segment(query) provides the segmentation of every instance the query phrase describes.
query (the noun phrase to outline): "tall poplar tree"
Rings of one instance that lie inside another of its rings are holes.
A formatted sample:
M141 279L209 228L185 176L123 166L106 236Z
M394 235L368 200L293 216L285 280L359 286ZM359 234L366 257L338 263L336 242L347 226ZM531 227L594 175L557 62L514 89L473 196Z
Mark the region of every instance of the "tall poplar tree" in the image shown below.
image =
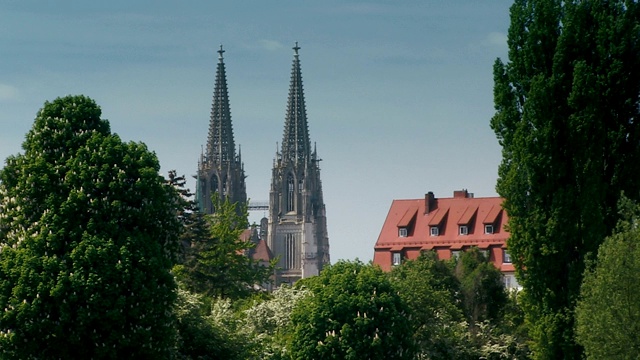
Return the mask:
M44 104L23 144L24 154L9 157L0 173L0 310L0 359L170 358L175 350L175 333L172 309L175 298L175 283L170 271L176 252L180 225L176 216L176 192L158 175L159 165L156 156L140 143L125 143L116 135L111 133L109 123L101 118L101 111L94 101L84 96L67 96Z
M605 237L611 233L617 221L616 204L622 191L634 200L639 199L640 181L640 113L640 7L636 1L572 0L516 0L511 9L511 22L508 35L509 61L505 64L499 58L494 65L494 97L496 113L490 124L503 148L497 190L505 200L504 206L510 217L508 227L511 234L508 244L520 282L525 290L526 312L534 341L535 357L541 359L579 359L583 350L574 342L574 311L588 254L595 253Z

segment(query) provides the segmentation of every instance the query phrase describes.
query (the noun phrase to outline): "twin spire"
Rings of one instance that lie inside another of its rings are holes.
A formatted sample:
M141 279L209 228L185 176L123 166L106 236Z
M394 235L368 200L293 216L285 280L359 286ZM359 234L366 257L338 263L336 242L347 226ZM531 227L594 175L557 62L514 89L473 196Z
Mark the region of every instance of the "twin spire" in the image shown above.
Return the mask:
M283 163L302 164L310 160L312 155L309 134L299 55L300 48L297 42L293 48L294 52L289 92L281 152ZM224 51L222 45L218 51L218 61L208 137L205 156L205 161L219 166L234 161L236 157L235 146L231 117L224 59Z

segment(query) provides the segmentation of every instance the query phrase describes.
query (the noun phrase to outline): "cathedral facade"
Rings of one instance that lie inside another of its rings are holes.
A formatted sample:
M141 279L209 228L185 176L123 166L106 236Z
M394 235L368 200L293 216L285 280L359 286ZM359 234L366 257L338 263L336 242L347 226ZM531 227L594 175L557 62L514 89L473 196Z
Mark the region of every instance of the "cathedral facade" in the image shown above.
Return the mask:
M267 236L267 243L275 255L279 257L276 285L283 283L292 283L299 279L317 275L325 265L329 264L329 247L326 223L325 207L320 176L319 160L316 150L311 148L299 56L299 48L296 42L292 68L282 144L275 156L269 200L269 216Z
M325 209L318 157L315 147L311 148L299 55L300 47L295 43L293 61L282 143L275 156L269 196L269 218L261 221L260 240L266 241L270 255L278 259L274 285L291 284L299 279L317 275L330 261ZM235 154L222 47L219 57L209 133L206 152L202 154L198 166L196 194L201 211L208 213L215 211L210 199L214 192L235 202L247 202L244 169L240 156Z

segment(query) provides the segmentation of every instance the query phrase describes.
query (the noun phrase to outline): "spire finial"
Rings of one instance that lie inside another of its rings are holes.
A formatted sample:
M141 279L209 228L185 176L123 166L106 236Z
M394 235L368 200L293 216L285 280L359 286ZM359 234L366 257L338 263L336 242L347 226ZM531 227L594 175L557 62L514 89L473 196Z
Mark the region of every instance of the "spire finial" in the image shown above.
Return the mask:
M295 52L295 56L298 56L298 50L301 49L298 45L298 43L296 40L295 45L293 48L294 52Z
M223 50L223 46L221 43L220 48L217 52L219 53L219 60L222 60L223 58L223 54L225 51Z

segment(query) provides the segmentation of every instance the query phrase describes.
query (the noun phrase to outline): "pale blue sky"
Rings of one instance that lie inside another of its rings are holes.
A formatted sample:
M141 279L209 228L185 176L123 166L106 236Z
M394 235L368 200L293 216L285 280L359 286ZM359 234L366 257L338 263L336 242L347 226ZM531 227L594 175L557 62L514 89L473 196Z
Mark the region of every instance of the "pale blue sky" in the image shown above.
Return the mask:
M373 247L393 199L421 198L430 190L438 197L450 197L454 190L465 188L479 196L494 196L501 149L488 123L494 112L492 67L497 56L506 61L510 0L372 1L368 2L318 1L123 1L49 1L0 1L0 160L22 151L21 144L43 102L69 94L84 94L96 100L113 130L125 140L142 141L159 156L163 174L172 169L189 176L195 173L201 148L206 141L218 48L223 43L235 139L241 147L247 178L248 196L253 200L267 200L276 142L281 143L294 43L299 42L311 141L316 142L321 164L332 262L341 259L372 260ZM250 214L253 221L258 221L263 212Z

